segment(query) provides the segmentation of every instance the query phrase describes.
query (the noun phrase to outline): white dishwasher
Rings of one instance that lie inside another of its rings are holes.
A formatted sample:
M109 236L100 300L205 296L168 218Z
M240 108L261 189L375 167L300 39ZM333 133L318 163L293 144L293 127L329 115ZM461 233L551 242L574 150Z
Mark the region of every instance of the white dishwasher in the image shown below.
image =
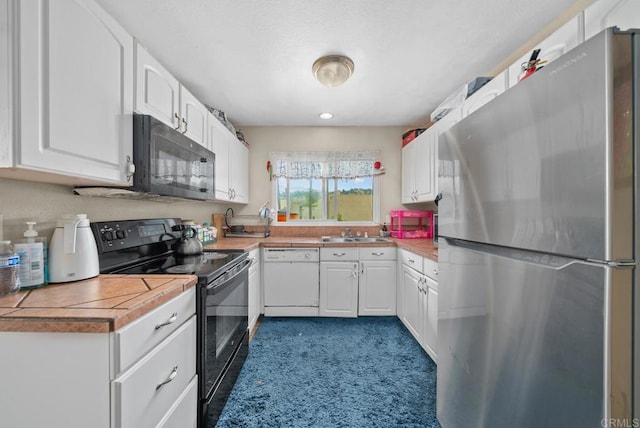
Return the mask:
M319 248L290 248L263 248L263 257L264 316L319 316Z

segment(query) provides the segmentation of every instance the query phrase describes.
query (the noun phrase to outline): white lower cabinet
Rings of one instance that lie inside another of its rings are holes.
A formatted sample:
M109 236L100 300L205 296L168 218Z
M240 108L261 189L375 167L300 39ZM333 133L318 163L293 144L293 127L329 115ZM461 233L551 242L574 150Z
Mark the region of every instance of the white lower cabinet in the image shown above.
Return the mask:
M9 370L0 370L0 425L9 427L96 428L157 427L196 427L197 406L195 287L187 291L115 332L107 333L56 333L0 332L0 363Z
M437 263L431 260L402 249L400 258L402 262L398 297L401 301L398 307L398 317L418 342L434 361L437 362L437 328L438 306Z
M252 262L249 268L248 273L248 329L251 331L254 327L257 321L261 311L261 285L260 252L257 248L249 252L249 258Z
M320 296L319 315L327 317L358 317L358 294L359 272L358 249L354 247L344 248L328 248L320 248Z
M112 392L115 420L115 426L123 428L132 428L155 427L160 421L167 410L175 403L194 377L195 371L196 347L196 323L194 315L187 322L180 327L159 345L141 359L132 367L116 378L112 383Z
M395 247L358 247L360 264L359 287L358 315L396 316L396 271L397 267Z

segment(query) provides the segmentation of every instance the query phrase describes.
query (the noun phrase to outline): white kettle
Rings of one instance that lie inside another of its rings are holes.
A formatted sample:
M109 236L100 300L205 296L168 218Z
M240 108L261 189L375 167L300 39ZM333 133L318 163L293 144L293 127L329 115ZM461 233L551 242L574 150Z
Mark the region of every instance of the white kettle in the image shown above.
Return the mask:
M76 281L97 276L99 272L99 261L96 243L90 227L90 221L85 213L75 215L69 215L57 220L57 225L50 244L48 257L49 269L49 282L54 283Z

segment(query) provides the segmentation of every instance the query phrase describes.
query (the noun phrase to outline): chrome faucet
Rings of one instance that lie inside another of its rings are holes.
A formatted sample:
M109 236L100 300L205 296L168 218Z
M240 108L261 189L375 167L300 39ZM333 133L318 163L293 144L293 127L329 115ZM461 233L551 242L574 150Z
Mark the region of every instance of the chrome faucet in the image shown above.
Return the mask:
M343 233L341 234L344 236L351 238L353 237L353 235L350 227L346 227Z

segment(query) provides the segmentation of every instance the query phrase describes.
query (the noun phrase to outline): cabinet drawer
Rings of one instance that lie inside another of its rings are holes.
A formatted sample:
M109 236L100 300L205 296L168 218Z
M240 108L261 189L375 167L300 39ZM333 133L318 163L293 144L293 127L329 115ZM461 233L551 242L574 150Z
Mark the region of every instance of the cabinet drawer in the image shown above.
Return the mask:
M358 260L358 247L324 247L320 249L320 261L354 261Z
M116 375L132 365L147 352L167 337L195 313L195 287L194 287L135 321L115 332L115 371Z
M438 280L438 263L432 260L425 257L423 261L423 272L424 274L432 279L437 282Z
M115 426L123 428L136 428L155 427L167 411L178 399L181 394L194 377L196 361L196 317L192 316L189 320L180 327L158 346L146 355L136 364L112 382L112 393L114 405Z
M400 252L400 258L403 264L409 266L414 269L422 273L423 271L423 257L416 254L412 252L407 250L401 249Z
M397 255L396 252L396 247L358 247L359 255L359 260L396 260Z
M194 376L192 380L177 400L158 425L157 428L197 428L197 376Z

